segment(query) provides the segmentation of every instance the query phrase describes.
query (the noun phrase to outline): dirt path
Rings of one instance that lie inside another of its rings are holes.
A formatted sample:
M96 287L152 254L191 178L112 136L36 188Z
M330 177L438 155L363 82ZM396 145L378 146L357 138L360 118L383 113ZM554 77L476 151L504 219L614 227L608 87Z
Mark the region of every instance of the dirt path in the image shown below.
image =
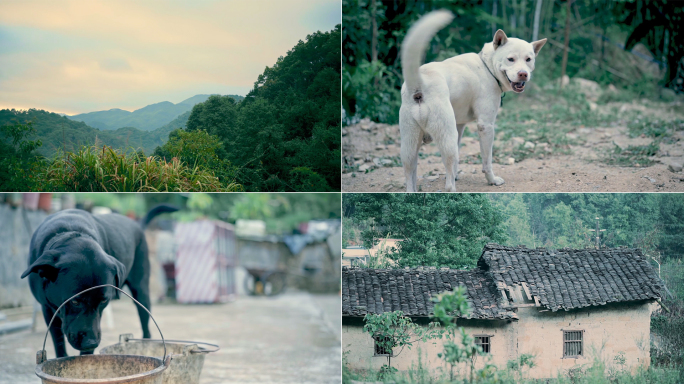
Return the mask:
M481 171L481 164L477 164L480 150L477 138L471 135L465 137L460 150L460 169L462 173L456 185L459 192L684 192L684 173L668 170L670 163L681 164L684 157L684 130L675 132L667 143L660 143L658 154L649 158L654 163L649 166L630 167L610 166L599 160L605 150L614 147L613 143L624 149L630 146L648 145L653 139L646 137L629 137L627 126L584 128L566 134L569 144L563 154L539 154L510 165L504 165L508 158L492 166L496 175L504 178L505 184L497 187L488 185ZM363 121L359 124L343 127L344 170L342 177L343 192L405 192L405 180L399 156L400 133L397 125L376 124L368 121ZM421 148L418 170L418 191L440 192L445 188L445 174L438 148L434 142ZM497 139L494 151L495 156L511 144ZM467 124L467 132L475 132L475 124ZM521 144L529 145L524 138L519 138Z
M201 384L218 383L341 383L341 336L338 324L341 314L340 295L312 295L305 293L294 292L271 298L242 297L232 303L217 305L157 305L153 307L153 313L166 338L203 341L221 345L221 351L206 356L201 378ZM26 331L0 336L0 383L10 384L41 383L34 372L35 355L42 343L46 328L41 319L37 332ZM113 329L104 329L101 347L117 343L119 333L133 333L138 337L141 331L136 311L132 303L121 300L112 304L115 325ZM49 336L47 350L48 358L54 358L54 350ZM69 345L68 355L78 355ZM159 337L155 329L153 337Z

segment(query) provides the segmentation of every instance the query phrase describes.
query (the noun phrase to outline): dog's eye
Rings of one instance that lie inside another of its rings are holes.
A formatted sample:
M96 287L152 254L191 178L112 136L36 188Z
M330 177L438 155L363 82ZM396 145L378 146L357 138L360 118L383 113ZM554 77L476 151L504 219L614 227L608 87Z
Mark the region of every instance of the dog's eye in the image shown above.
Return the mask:
M531 60L531 58L527 58L526 61L526 62L530 62Z
M81 303L80 302L76 300L72 300L71 303L72 306L76 307L80 307L81 305Z
M510 62L514 62L514 59L512 58L508 58L509 63Z

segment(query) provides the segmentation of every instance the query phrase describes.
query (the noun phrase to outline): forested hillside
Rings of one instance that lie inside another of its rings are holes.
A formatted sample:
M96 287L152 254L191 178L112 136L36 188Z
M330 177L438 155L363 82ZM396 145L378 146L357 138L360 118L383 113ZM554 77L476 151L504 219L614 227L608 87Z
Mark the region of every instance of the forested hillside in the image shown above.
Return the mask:
M301 41L272 67L267 67L245 99L239 103L227 96L212 96L205 102L194 107L187 123L187 131L203 130L219 138L225 151L219 154L221 158L229 161L238 168L237 181L250 191L332 191L340 189L340 122L341 114L339 102L340 86L340 25L335 30L328 32L317 32L307 37L306 41Z
M186 112L190 111L195 104L205 101L211 95L196 95L176 104L166 101L148 105L132 112L119 109L113 109L105 111L98 111L80 114L66 117L72 120L77 121L81 121L92 127L102 130L112 130L124 127L134 127L144 131L150 131L158 128L168 123L173 119ZM232 95L227 95L237 101L244 99L244 96Z
M126 150L131 148L136 150L141 149L146 153L152 153L157 146L162 145L167 141L169 133L174 129L184 127L190 112L186 112L166 125L149 132L130 127L121 128L109 131L101 131L82 122L74 121L60 115L42 110L31 109L27 111L7 110L0 110L0 126L19 123L24 124L31 122L35 132L28 138L33 139L41 138L43 145L37 149L38 153L49 158L60 150L68 152L75 151L82 146L97 145L105 145Z

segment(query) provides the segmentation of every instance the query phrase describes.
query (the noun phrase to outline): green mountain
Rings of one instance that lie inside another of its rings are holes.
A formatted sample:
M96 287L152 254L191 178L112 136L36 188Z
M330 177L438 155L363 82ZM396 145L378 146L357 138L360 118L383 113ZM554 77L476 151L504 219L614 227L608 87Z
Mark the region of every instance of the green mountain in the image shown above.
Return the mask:
M70 116L66 116L71 120L83 122L92 127L102 130L113 130L124 127L134 127L144 131L152 131L169 123L175 118L182 114L191 110L194 105L206 101L210 95L196 95L176 104L166 101L149 105L131 112L120 109L113 109L106 111L98 111ZM228 95L238 101L245 97L236 95Z
M37 151L44 156L51 157L59 150L74 151L83 145L106 145L116 148L143 149L146 155L152 154L156 147L165 143L168 139L168 135L172 130L185 127L190 111L185 112L169 123L152 131L144 131L131 127L125 127L114 130L107 130L103 131L92 127L82 122L74 121L58 114L42 110L31 109L27 111L22 111L2 109L0 113L0 126L11 124L31 122L36 131L31 139L39 138L43 144Z

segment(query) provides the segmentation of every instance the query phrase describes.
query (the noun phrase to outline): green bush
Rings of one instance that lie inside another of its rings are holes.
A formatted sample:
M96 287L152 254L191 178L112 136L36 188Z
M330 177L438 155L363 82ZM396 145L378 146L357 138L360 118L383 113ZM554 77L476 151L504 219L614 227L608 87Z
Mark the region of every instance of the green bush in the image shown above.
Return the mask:
M242 188L236 184L222 185L214 174L197 166L190 168L177 158L173 158L170 162L154 157L145 157L141 152L123 153L106 146L101 148L91 147L82 147L77 153L66 153L56 158L50 165L45 175L48 188L44 190L68 192L195 192L203 191L224 192L238 191Z

